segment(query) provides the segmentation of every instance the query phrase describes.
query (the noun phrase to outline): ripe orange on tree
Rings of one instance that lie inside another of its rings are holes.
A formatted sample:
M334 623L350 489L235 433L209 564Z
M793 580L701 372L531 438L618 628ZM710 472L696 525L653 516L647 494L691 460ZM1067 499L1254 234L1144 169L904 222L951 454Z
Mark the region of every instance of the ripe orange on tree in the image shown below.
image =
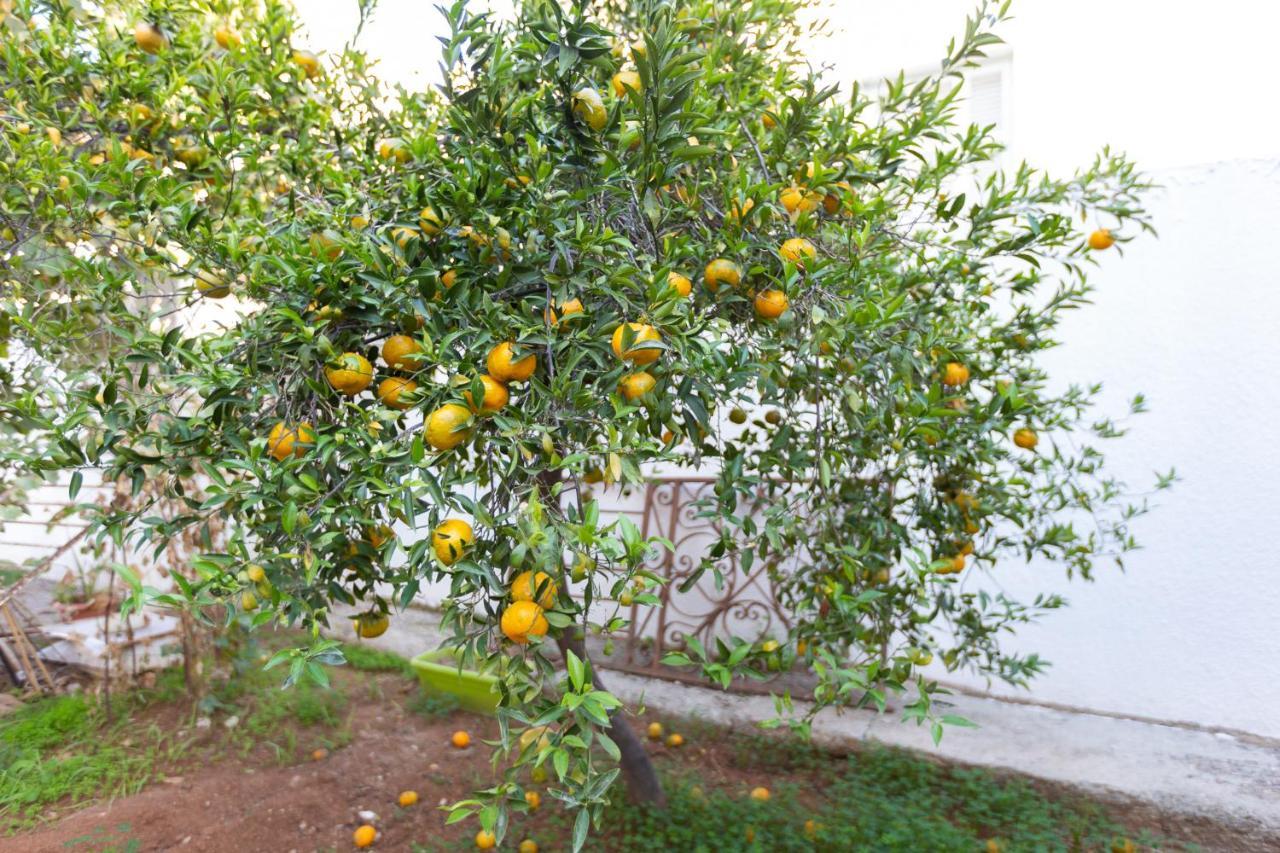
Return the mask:
M962 386L968 383L970 376L970 371L966 365L956 362L949 362L944 366L943 380L943 384L954 387Z
M503 611L500 622L501 631L512 642L523 645L527 643L530 637L540 637L547 633L549 625L540 606L532 601L515 601Z
M482 399L477 407L470 389L470 383L466 383L467 387L461 394L473 412L484 414L490 414L500 410L509 403L510 395L506 386L489 375L482 374L479 378L484 389Z
M508 341L496 345L489 353L486 360L487 373L494 379L502 383L527 381L535 372L537 360L533 353L529 353L519 359L515 358L515 347L513 342Z
M741 268L731 260L723 258L719 258L709 262L704 271L704 279L707 286L712 292L716 292L722 284L732 287L736 287L741 283L743 276Z
M434 410L428 417L424 425L427 443L435 450L449 450L457 447L470 439L473 420L471 411L461 404L449 403Z
M575 116L594 131L599 132L605 127L608 119L608 114L600 94L594 88L586 87L575 92L572 99L572 110Z
M634 401L650 391L656 386L656 379L645 370L624 376L619 383L619 393L629 402Z
M538 853L539 848L536 842L531 839L526 839L521 841L518 849L518 853Z
M1015 431L1013 438L1015 445L1020 448L1030 450L1035 448L1038 443L1038 436L1036 432L1029 428L1021 428Z
M239 33L229 27L224 25L219 27L214 30L214 41L224 50L230 50L238 48L242 45L242 38Z
M531 811L535 811L540 807L541 799L539 792L530 790L523 795L527 805Z
M620 98L625 96L628 89L638 92L643 91L643 85L639 73L633 70L625 70L615 73L611 79L611 85L616 96Z
M770 320L780 317L789 308L789 302L785 293L779 290L765 290L756 295L754 302L754 309L756 314L763 319Z
M660 333L651 325L633 322L619 325L612 335L611 345L614 353L620 359L642 365L653 363L660 357L662 350L657 348L647 348L645 344L662 341ZM629 336L630 342L625 342Z
M400 377L389 377L378 384L377 395L379 401L390 408L401 410L406 410L414 404L406 399L418 391L418 384L413 380Z
M1110 248L1115 244L1115 239L1109 229L1102 228L1094 231L1088 236L1088 244L1091 249L1098 250L1105 250Z
M364 639L371 639L381 636L389 628L389 617L386 613L372 612L367 612L358 615L353 620L353 627L357 636Z
M439 561L447 566L452 565L458 561L474 543L474 534L471 525L462 519L452 518L440 523L434 530L432 536L432 547Z
M512 582L510 590L513 601L521 601L534 602L544 609L550 609L555 606L558 590L556 583L548 573L526 571L517 575ZM535 599L535 595L539 589L543 590Z
M493 849L496 845L496 838L493 832L482 830L476 833L474 840L477 848L483 850Z
M135 27L133 34L136 45L146 53L155 54L168 46L168 39L156 25L147 21L140 21Z
M384 361L390 368L407 372L411 372L421 369L423 362L423 349L420 343L415 339L406 335L392 335L384 343L382 349L382 357Z
M799 267L804 269L805 259L816 259L816 249L812 242L804 238L796 237L784 241L779 248L779 254L783 259L792 263Z
M362 392L371 384L373 377L373 368L367 359L358 353L346 352L341 355L334 364L325 366L325 375L331 387L343 395L354 396Z
M279 422L273 426L268 436L267 447L268 453L278 461L282 461L289 456L302 457L310 447L314 446L316 439L311 423L303 421L291 428L286 426L285 422Z
M427 236L434 236L439 234L444 228L444 221L433 207L427 206L422 209L419 214L419 228L422 233Z
M692 289L692 283L690 279L683 275L673 271L668 273L668 284L679 296L684 297L690 296Z
M313 52L299 49L295 49L292 53L291 59L303 72L308 79L318 77L322 72L319 57Z

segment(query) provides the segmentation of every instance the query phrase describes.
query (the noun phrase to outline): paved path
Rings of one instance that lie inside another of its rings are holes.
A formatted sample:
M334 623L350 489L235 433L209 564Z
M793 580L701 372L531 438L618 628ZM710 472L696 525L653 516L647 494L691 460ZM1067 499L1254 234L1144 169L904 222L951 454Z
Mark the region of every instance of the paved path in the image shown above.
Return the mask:
M1267 740L966 695L947 696L948 710L975 722L976 729L949 728L939 746L934 747L927 728L901 723L896 715L859 711L822 711L815 720L812 737L821 745L844 749L868 741L912 749L948 761L1019 773L1086 791L1100 797L1150 804L1165 812L1229 823L1259 838L1258 850L1280 849L1280 744ZM647 706L675 716L690 716L740 728L776 715L769 696L730 694L714 689L608 671L605 685L626 702L644 701ZM376 643L409 657L438 645L440 637L433 612L414 608L393 620L392 629Z

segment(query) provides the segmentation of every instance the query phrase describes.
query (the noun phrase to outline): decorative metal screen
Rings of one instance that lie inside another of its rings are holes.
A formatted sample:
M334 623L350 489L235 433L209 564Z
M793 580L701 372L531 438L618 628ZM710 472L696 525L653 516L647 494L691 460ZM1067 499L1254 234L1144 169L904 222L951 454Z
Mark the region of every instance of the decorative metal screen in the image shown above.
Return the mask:
M778 605L773 584L763 560L744 575L735 559L727 558L719 565L724 582L718 586L714 572L707 572L685 593L679 586L696 570L711 547L721 536L723 526L714 519L699 517L698 499L713 495L713 479L659 479L646 485L641 530L647 536L662 536L674 544L674 550L657 549L648 562L648 568L668 581L658 591L661 602L657 607L632 606L625 650L610 662L610 666L640 673L700 681L698 677L659 664L666 651L683 648L687 638L694 637L708 647L716 637L735 636L752 639L774 634L781 638L791 625Z

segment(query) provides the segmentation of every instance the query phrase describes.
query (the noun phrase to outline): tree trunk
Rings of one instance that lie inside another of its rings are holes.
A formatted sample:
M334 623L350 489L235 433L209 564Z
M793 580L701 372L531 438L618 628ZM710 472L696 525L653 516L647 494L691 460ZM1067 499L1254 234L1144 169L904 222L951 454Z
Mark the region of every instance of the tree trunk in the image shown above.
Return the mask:
M618 708L610 713L610 726L608 733L617 745L621 754L620 765L629 800L634 803L648 805L664 809L667 804L666 797L653 764L641 740L627 722L624 709ZM563 655L571 651L585 662L591 663L583 641L573 635L571 627L557 637L557 643ZM593 683L597 690L606 690L595 666L591 665Z
M641 740L628 724L622 707L610 712L608 734L619 748L622 775L630 802L666 809L667 800L654 766ZM579 658L590 665L593 683L597 690L606 690L595 666L590 660L583 640L575 634L575 627L570 627L558 634L556 640L562 655L566 658L570 650ZM539 497L549 506L554 499L554 487L561 477L559 471L544 471L538 477Z

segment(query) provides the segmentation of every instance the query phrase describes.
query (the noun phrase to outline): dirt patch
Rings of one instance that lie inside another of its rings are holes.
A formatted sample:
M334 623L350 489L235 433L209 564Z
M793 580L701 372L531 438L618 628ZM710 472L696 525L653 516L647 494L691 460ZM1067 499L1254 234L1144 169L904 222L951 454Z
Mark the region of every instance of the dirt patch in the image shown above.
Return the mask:
M421 713L418 686L398 674L373 675L348 670L335 673L334 687L346 695L344 718L337 727L303 726L291 721L246 751L227 736L221 717L210 730L191 732L191 716L179 703L148 710L138 721L194 740L183 760L163 768L168 775L135 795L50 816L49 822L27 833L0 839L2 853L86 853L176 851L301 853L353 849L352 836L364 810L375 812L379 836L376 851L473 850L474 820L445 827L446 813L437 807L491 784L494 778L483 739L497 737L496 721L460 712L442 715ZM783 736L749 739L696 721L665 721L668 730L683 733L687 744L676 750L649 739L644 742L667 779L686 777L741 799L756 785L792 788L799 808L820 805L827 796L820 781L843 756L801 748ZM1211 850L1280 850L1280 840L1162 812L1146 804L1105 802L1101 806L1121 825ZM544 794L544 807L538 815L517 817L504 849L512 849L526 835L538 838L544 850L562 848L568 821L556 813L554 800ZM464 751L450 746L450 735L459 728L468 731L477 745ZM1056 800L1081 799L1079 793L1032 783ZM399 792L416 790L421 802L406 809L395 804ZM344 743L317 760L310 757L315 748ZM615 849L609 838L593 839L592 849Z
M458 751L449 744L450 734L462 727L477 739L497 736L495 721L460 713L441 719L429 719L408 709L417 686L391 674L373 679L382 698L361 701L362 690L352 691L348 723L350 743L320 759L281 766L273 749L261 748L242 758L227 756L211 763L192 762L173 768L169 776L136 795L82 809L35 831L0 840L0 851L19 853L105 853L109 851L302 851L348 849L362 810L374 811L381 834L378 850L410 850L413 840L464 836L467 825L444 828L445 813L435 806L454 800L492 777L484 745ZM421 799L418 805L404 810L395 803L399 792L414 789ZM298 751L304 756L321 745L306 743L307 729L297 732Z

